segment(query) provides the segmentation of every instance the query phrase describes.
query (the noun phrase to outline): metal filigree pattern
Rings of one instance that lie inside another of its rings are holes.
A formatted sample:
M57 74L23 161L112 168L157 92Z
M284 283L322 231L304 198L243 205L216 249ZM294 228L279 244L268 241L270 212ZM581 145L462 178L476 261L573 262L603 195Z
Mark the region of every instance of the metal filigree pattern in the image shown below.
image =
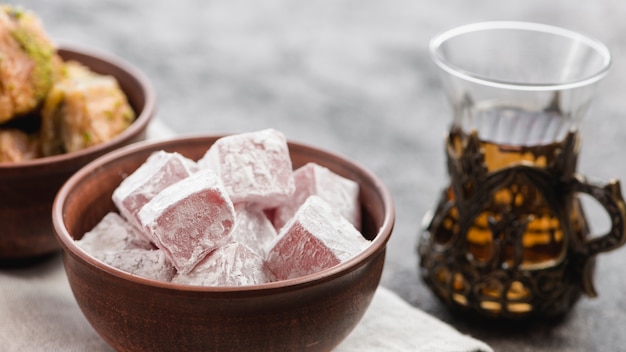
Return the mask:
M552 316L566 313L583 292L591 297L596 295L592 282L595 254L622 246L626 240L624 221L625 208L618 181L614 181L603 187L590 183L575 173L578 150L578 136L572 132L559 144L522 149L506 146L506 158L519 161L496 169L491 163L493 150L500 151L480 141L476 133L466 135L457 129L452 129L446 143L447 161L451 184L442 194L434 213L420 239L418 247L421 272L424 280L437 296L449 305L492 317L513 319L535 316ZM604 206L612 221L610 233L589 240L588 226L577 193L588 193Z

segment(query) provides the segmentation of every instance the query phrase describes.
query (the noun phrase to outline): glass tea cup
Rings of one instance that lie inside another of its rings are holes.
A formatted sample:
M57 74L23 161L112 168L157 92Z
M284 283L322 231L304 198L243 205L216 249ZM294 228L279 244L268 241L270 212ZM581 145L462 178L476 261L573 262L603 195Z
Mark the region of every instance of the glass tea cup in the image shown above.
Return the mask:
M418 247L422 277L436 295L451 306L496 318L516 318L559 315L567 312L583 293L592 296L597 295L592 281L595 255L622 246L626 240L624 222L626 215L619 182L614 180L604 185L591 182L577 172L576 167L580 145L579 129L597 90L597 85L608 72L611 62L609 50L602 43L572 31L538 23L499 21L472 24L454 28L433 38L430 45L433 60L440 69L443 87L452 108L453 120L445 145L450 183L443 191L435 210L425 218L425 229L421 235ZM606 234L592 235L579 198L580 193L588 194L604 207L611 220L611 228Z

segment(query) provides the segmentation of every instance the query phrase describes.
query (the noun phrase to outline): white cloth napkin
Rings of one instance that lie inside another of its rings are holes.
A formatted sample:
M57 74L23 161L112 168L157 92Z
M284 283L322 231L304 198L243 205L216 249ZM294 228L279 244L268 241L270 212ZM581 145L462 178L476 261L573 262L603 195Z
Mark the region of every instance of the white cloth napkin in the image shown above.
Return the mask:
M485 343L467 335L462 334L451 326L436 318L410 305L393 292L381 286L377 290L371 304L362 320L347 338L336 348L335 352L357 352L370 351L403 352L409 351L428 352L493 352L492 348Z
M92 328L82 314L73 297L62 263L61 255L57 255L47 261L32 267L16 269L0 269L0 340L2 344L1 350L8 352L28 351L99 352L109 352L113 351ZM336 352L358 352L369 351L402 352L406 351L451 352L492 352L491 348L484 343L461 333L443 322L411 306L394 293L383 287L379 287L368 310L362 320L352 333L336 348Z
M97 352L114 351L99 336L84 317L73 297L62 263L61 255L57 255L48 261L35 266L24 269L0 269L0 339L2 346L0 350L8 352L39 351L79 352L90 351Z

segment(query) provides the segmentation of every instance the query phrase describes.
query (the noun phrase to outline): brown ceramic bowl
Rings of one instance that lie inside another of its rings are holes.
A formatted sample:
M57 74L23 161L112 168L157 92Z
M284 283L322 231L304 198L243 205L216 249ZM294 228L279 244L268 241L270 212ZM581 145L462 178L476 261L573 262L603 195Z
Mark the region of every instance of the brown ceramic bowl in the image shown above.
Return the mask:
M146 129L155 112L156 99L154 90L150 82L139 69L118 58L97 52L64 46L58 51L64 60L77 60L98 73L113 75L120 84L137 115L136 120L120 135L108 142L76 152L15 163L0 163L0 261L4 264L8 263L27 262L33 259L59 250L58 242L54 238L50 214L54 197L61 186L72 174L92 160L108 152L131 143L145 139Z
M259 285L238 287L210 287L188 286L156 281L131 275L100 262L78 247L75 243L108 212L116 210L111 198L113 190L153 152L159 150L176 151L194 160L199 159L219 135L183 138L161 142L144 142L115 151L89 164L70 178L57 194L52 213L55 232L64 251L64 265L73 294L86 318L105 341L120 351L329 351L347 336L363 316L379 283L384 263L386 246L394 226L395 213L390 193L381 181L369 171L339 155L302 144L288 142L294 168L313 161L359 183L364 236L372 240L371 245L355 257L332 268L299 278Z

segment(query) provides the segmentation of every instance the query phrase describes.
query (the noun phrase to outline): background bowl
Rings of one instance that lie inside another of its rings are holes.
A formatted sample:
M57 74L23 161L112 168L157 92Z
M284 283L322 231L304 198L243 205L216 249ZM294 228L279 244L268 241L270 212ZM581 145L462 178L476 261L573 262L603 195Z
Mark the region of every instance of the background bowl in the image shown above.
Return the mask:
M51 218L51 210L54 197L61 186L75 171L101 155L125 145L145 139L146 129L155 112L156 99L154 90L150 82L139 69L116 57L84 49L62 46L58 51L63 60L74 60L80 62L98 73L111 75L116 78L136 113L136 120L120 135L109 141L80 151L16 163L5 163L0 165L0 262L4 264L28 261L59 250L58 243L53 234Z
M372 240L371 245L355 257L334 267L304 277L259 285L239 287L195 287L155 281L131 275L104 264L80 249L75 243L108 212L116 210L110 196L124 177L132 172L156 150L176 151L194 160L198 160L219 136L202 137L189 137L159 142L144 142L115 151L94 161L73 175L61 189L56 197L52 213L55 232L64 251L64 265L73 294L86 318L105 341L120 351L329 351L344 339L362 318L380 281L384 263L386 246L393 228L395 212L389 191L377 177L360 166L336 154L301 144L288 142L294 169L311 160L359 183L364 236Z

